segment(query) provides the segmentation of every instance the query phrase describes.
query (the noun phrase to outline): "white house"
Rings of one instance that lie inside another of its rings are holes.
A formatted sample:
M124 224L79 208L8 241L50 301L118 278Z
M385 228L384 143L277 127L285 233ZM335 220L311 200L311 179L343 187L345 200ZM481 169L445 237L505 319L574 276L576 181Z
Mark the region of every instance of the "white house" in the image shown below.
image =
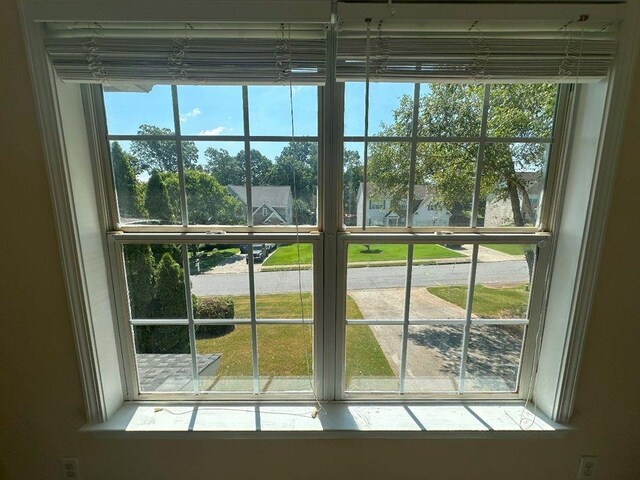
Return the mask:
M368 183L367 190L366 215L366 223L370 226L384 226L393 227L406 225L406 201L401 202L397 210L392 209L390 198L374 193L376 189L373 184ZM451 214L435 200L433 193L430 187L426 185L416 185L414 189L413 226L448 226ZM357 201L357 225L362 225L363 219L363 204L362 200L363 188L362 182L358 188Z

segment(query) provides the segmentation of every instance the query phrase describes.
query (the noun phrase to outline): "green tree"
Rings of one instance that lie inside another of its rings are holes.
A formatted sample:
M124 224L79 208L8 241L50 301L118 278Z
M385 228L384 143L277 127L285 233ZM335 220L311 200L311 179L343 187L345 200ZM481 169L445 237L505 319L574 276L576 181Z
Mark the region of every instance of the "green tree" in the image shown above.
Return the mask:
M151 318L162 319L186 319L185 289L183 268L173 259L171 254L167 252L162 257L156 268L155 276L156 280L154 292L154 297L150 313ZM136 352L141 353L160 353L164 354L189 353L189 340L187 327L174 325L162 326L152 325L154 326L135 326ZM147 255L151 255L150 248Z
M363 171L363 163L358 152L354 150L345 150L343 159L344 163L344 206L345 222L348 222L348 225L355 225L357 210L357 197L359 186L362 181Z
M212 174L188 169L185 173L185 185L189 218L190 224L222 224L231 225L240 223L245 219L240 202L228 192L227 188L220 184Z
M179 198L179 183L177 174L157 171L153 171L147 183L145 199L145 205L150 219L158 221L163 224L176 224L180 223L181 218Z
M437 201L452 213L450 225L468 225L473 191L478 145L471 143L446 143L426 142L418 145L414 183L432 186ZM481 186L481 199L491 194L496 198L508 200L511 206L514 226L523 226L534 216L527 190L533 180L523 172L542 176L545 162L545 145L531 143L493 143L485 146ZM490 86L490 107L487 131L490 137L550 137L551 133L557 87L549 84L507 84ZM484 89L483 85L433 84L420 100L419 111L419 132L420 136L477 137L480 132ZM409 144L375 143L371 148L369 171L373 186L392 198L392 204L399 205L407 195ZM407 135L411 125L412 102L408 96L403 96L394 112L394 122L390 125L383 125L381 135ZM534 255L530 252L525 254L531 268ZM480 222L484 216L484 208L480 208Z
M154 259L150 245L146 244L129 244L124 246L124 253L127 282L129 293L129 301L132 318L147 318L152 315L153 301L155 295L156 277L156 263Z
M214 176L223 185L244 185L245 181L245 152L243 149L234 156L230 155L228 151L224 149L219 149L210 147L204 152L207 159L206 171ZM250 152L251 170L251 179L252 185L265 185L269 177L269 174L273 164L267 157L257 150L251 148Z
M111 146L111 158L116 189L119 211L121 217L127 217L131 218L142 217L146 216L146 211L144 207L144 189L141 183L137 180L135 172L132 164L135 163L135 158L125 152L116 140Z
M268 185L287 185L291 187L294 198L294 220L301 224L311 224L315 223L318 158L317 144L313 142L290 142L276 158L268 176Z
M178 168L176 145L175 140L152 139L154 140L134 140L131 144L131 151L136 160L133 166L136 174L141 173L145 171L151 173L156 170L164 172L177 172ZM182 141L181 145L182 157L184 168L195 168L198 160L198 150L194 141ZM152 125L144 124L139 127L138 132L139 135L150 135L154 136L173 135L172 129L156 127Z

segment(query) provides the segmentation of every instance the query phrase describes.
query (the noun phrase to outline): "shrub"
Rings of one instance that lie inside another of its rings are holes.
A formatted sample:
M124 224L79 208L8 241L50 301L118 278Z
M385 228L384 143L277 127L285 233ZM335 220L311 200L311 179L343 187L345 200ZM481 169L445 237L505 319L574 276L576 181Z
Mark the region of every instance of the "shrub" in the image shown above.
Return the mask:
M201 319L230 319L234 318L234 303L232 297L198 297L194 304L194 317ZM196 325L196 335L201 338L214 338L226 335L235 329L235 325Z

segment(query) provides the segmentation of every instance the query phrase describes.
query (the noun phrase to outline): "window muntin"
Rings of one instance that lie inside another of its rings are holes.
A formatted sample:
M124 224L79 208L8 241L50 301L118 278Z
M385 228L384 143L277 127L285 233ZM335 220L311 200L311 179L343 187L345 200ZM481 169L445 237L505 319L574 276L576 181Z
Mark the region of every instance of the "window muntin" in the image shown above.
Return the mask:
M206 395L210 394L243 395L295 394L308 395L312 388L314 359L313 243L278 245L274 243L176 244L121 244L127 284L124 294L128 301L126 328L131 334L129 348L134 352L139 394L173 393ZM296 254L299 246L303 263L298 267Z
M104 92L108 139L111 144L112 168L118 204L120 226L191 225L260 226L268 227L301 225L314 226L317 222L318 198L318 87L293 85L290 92L288 86L154 86L149 93ZM289 92L293 100L295 136L292 135L289 106ZM263 203L270 209L272 215L262 215ZM252 174L247 185L247 166ZM152 123L157 113L159 124Z
M517 394L525 337L529 323L529 309L531 282L535 270L537 244L389 243L370 244L352 243L347 238L343 243L347 261L347 295L344 314L346 321L344 391L347 397L378 393L455 395L466 394ZM356 343L368 340L369 348Z
M380 322L364 318L348 318L344 326L343 385L336 398L363 395L391 394L422 395L517 393L522 351L529 319L525 317L477 319L473 310L464 318L441 318L442 324L433 324L430 319L412 318L412 310L388 313ZM309 310L315 311L313 285L304 284L300 311L279 316L260 313L264 295L257 290L263 282L253 278L253 293L244 287L245 302L253 309L248 318L200 319L195 301L185 291L186 312L175 318L130 318L133 345L153 326L166 333L175 328L175 336L184 342L184 326L190 346L182 361L194 366L191 378L181 372L177 381L157 388L140 364L142 351L135 354L141 396L171 393L180 395L215 394L236 396L257 395L311 395L311 386L320 380L314 377L314 367L325 352L317 350L315 316L308 316ZM532 174L546 175L551 137L491 138L481 135L461 137L419 137L417 129L410 128L400 136L369 137L368 193L374 191L366 205L382 212L379 219L367 211L367 225L395 228L449 227L490 226L483 224L490 196L498 197L501 185L479 165L503 162L508 155L526 160L512 162L513 168L530 168ZM183 205L197 219L196 202L209 199L210 195L193 196L190 177L236 175L236 200L246 191L244 147L250 147L251 191L256 192L265 176L260 166L276 165L264 152L296 168L282 170L279 182L291 184L291 197L304 195L317 205L318 137L287 138L274 135L177 135L164 131L157 135L109 135L112 146L119 141L131 152L136 141L136 151L168 151L166 158L162 171L136 177L141 184L154 176L169 180L172 214L161 221L146 218L150 233L155 225L184 223ZM455 243L443 241L440 248L451 256L423 252L438 246L420 243L404 245L404 259L384 252L389 246L382 241L356 244L374 250L382 260L364 257L346 269L362 267L375 277L370 287L374 293L390 278L378 268L398 268L408 270L420 271L428 263L455 265L456 275L465 267L457 265ZM361 162L365 137L347 137L344 144L345 160L345 203L345 219L362 223L362 204L348 197L355 192L362 197L365 185ZM284 210L270 209L254 195L252 222L255 226L267 207L272 226L296 223L316 223L316 211L293 202ZM447 345L437 354L448 369L435 372L428 369L415 371L411 366L424 360L424 347L414 340L424 336L426 344L446 330ZM198 326L228 327L238 341L229 345L223 337L198 338ZM487 337L511 340L499 353L505 364L497 366L488 361ZM245 255L252 258L252 276L265 257L265 246L247 245ZM312 245L303 243L301 247L301 274L306 275L313 262ZM372 370L366 365L372 350L388 363L385 371ZM196 289L193 272L205 266L189 256L189 286ZM483 88L482 126L487 124L489 86ZM229 358L238 358L237 367L213 369L211 365ZM346 292L335 292L353 304L357 289L347 286ZM392 168L375 168L375 157L389 157ZM462 207L447 209L444 205L449 199L439 189L448 192ZM409 85L416 100L409 105L422 105L419 85ZM531 199L542 199L542 190L523 186ZM208 217L195 221L198 225L218 225L226 223ZM384 195L377 185L391 182L394 195ZM466 114L474 129L476 105L470 105ZM536 223L540 215L535 211L521 228ZM307 184L300 185L302 166L308 169ZM362 348L363 340L376 342L377 348ZM249 88L244 87L243 106L248 107ZM296 348L282 348L282 338L287 338ZM409 210L407 199L411 184L414 202ZM282 245L281 256L297 259L297 251L286 254ZM404 301L413 303L413 289L409 289ZM268 290L284 280L264 282ZM153 355L167 355L154 343ZM434 168L440 175L437 185L431 178ZM174 117L175 122L185 125L184 114ZM469 244L468 250L480 249L477 241ZM531 123L530 115L523 115L525 127ZM250 223L241 218L235 222L241 227ZM476 269L484 260L469 260ZM431 220L420 219L421 207ZM447 191L449 183L458 186L458 190ZM178 98L181 87L174 87L174 98ZM347 214L347 199L355 212ZM296 284L296 276L283 281ZM249 217L245 202L243 215ZM512 226L506 221L497 226ZM478 282L479 290L487 286Z
M452 84L406 84L402 95L395 98L388 123L371 124L376 115L374 98L370 95L369 135L352 135L356 115L362 117L363 108L358 112L347 107L356 103L355 95L361 93L357 84L345 83L345 152L344 177L344 222L347 227L382 226L390 224L385 221L367 220L366 203L362 193L384 198L391 207L383 216L394 213L400 217L398 225L402 227L425 228L432 227L517 227L538 226L542 204L535 205L529 197L541 198L546 180L558 90L557 84L498 84L476 85ZM356 190L353 186L354 179L362 176L359 171L364 169L364 144L367 140L367 177ZM434 202L443 208L436 219L427 206ZM495 218L496 211L511 210L511 219ZM492 220L485 225L484 218L487 203ZM365 213L356 217L354 226L353 204L359 204L354 210ZM408 205L408 189L412 190L412 206ZM354 147L358 153L347 156L347 149ZM412 87L412 93L408 95L408 85Z

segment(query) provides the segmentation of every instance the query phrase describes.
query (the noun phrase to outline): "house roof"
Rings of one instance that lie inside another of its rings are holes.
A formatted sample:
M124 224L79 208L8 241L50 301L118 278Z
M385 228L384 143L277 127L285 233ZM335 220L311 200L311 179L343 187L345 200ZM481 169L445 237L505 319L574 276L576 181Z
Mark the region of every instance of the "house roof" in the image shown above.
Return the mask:
M252 202L253 206L260 206L263 204L273 207L284 207L288 205L291 194L291 188L288 186L252 186ZM226 187L246 205L247 202L245 186L239 186L231 185Z

